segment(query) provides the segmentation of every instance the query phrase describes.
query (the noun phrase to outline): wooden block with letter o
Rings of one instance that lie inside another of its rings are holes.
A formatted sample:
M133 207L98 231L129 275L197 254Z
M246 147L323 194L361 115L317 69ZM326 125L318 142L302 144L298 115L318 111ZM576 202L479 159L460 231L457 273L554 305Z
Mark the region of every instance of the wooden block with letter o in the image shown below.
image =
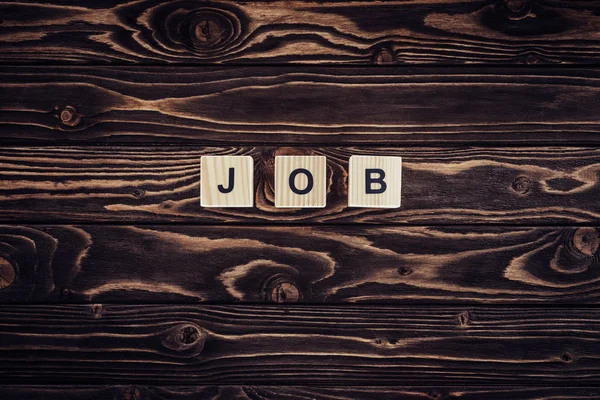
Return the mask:
M275 206L279 208L321 208L326 206L326 194L327 190L326 173L326 156L277 156L275 159Z
M399 208L401 204L401 171L402 161L401 157L371 156L351 156L349 163L349 199L348 203L350 207L393 208Z
M203 156L201 160L201 207L253 207L254 203L254 186L253 179L254 175L253 160L251 156Z

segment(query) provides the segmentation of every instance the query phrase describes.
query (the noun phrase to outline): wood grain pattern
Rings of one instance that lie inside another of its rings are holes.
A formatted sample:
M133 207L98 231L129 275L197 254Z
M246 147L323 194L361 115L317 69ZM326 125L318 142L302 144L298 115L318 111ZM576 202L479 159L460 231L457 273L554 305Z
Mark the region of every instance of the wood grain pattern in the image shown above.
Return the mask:
M600 63L600 2L540 0L238 1L142 0L70 1L0 0L0 223L0 266L0 399L216 399L515 400L600 399L600 208L596 200L600 191L600 71L590 66ZM400 155L404 160L401 209L355 209L348 207L348 159L355 155ZM246 193L245 205L254 195L255 209L200 208L200 157L204 155L242 155L254 158L254 185ZM274 159L282 155L327 156L327 207L323 209L277 209ZM532 68L533 64L580 64L574 68ZM526 67L498 68L492 64L530 64ZM452 67L448 64L475 64L479 67ZM381 64L353 69L344 65Z
M165 3L155 0L133 1L89 1L76 5L59 0L46 2L4 1L0 4L0 61L6 63L144 63L148 64L207 63L269 64L274 63L398 64L501 63L537 64L544 63L597 63L600 59L600 7L598 1L491 1L440 0L367 2L363 1L210 1L196 2L180 0Z
M454 303L527 304L597 304L600 293L599 230L592 227L437 227L295 226L289 227L215 226L43 226L0 226L0 256L12 265L16 275L12 284L0 290L0 303L181 302L240 303L362 303L445 304Z
M2 67L0 71L0 140L35 143L75 141L152 142L249 145L272 143L382 144L387 145L432 142L508 143L600 144L600 117L596 111L599 97L600 72L592 69L456 69L342 68L260 67L249 68L87 67Z
M600 150L596 148L562 147L489 148L477 147L447 148L426 147L412 148L348 147L162 147L6 147L0 148L0 220L7 222L124 222L265 223L352 223L417 224L600 224L600 206L597 200L600 190ZM255 207L242 209L200 208L200 158L204 155L248 155L255 159ZM398 209L348 208L348 159L355 154L403 157L403 180L402 207ZM328 197L326 209L279 209L274 207L274 157L285 155L325 155L328 161L327 182Z
M480 400L551 400L564 399L579 400L583 399L594 400L600 396L600 389L587 387L536 387L484 386L446 387L442 386L428 387L389 387L375 386L341 387L303 386L158 386L131 385L123 386L75 385L61 386L0 385L0 396L13 400L163 400L315 400Z
M270 384L388 385L485 384L539 384L568 385L576 381L581 385L597 385L600 380L598 353L600 349L600 311L596 309L558 309L390 307L236 306L137 306L95 304L66 306L0 306L0 373L4 384L60 383L71 384L97 382L109 383L170 384Z

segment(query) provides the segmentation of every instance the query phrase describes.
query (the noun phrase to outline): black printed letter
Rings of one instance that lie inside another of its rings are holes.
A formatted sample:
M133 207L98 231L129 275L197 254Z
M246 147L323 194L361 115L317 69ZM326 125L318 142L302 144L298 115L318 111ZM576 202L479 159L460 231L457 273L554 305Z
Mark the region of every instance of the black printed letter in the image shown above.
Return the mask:
M222 193L226 194L231 192L233 190L234 186L234 168L232 167L233 168L229 168L229 182L230 184L228 188L225 188L223 185L219 184L218 186L218 190Z
M385 176L385 172L381 169L374 168L376 169L365 169L366 175L366 194L378 194L383 193L387 190L387 185L384 181ZM373 189L373 183L377 183L381 186L377 189ZM374 174L379 174L379 178L373 178L371 175Z
M290 174L289 181L289 185L292 191L297 194L302 195L309 193L312 190L314 181L312 174L306 169L300 168L295 170ZM301 173L305 174L307 178L307 185L305 189L301 190L298 189L295 184L295 180L296 176Z

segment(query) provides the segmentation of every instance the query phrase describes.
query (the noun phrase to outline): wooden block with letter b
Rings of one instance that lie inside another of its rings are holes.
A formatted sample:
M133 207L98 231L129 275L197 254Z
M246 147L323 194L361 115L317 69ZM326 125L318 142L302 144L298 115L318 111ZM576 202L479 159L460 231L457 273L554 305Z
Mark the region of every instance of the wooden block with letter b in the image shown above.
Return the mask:
M399 208L401 204L401 173L402 161L401 157L371 156L351 156L349 163L349 195L348 206L353 207L388 208Z
M254 178L253 158L249 156L203 156L201 160L201 207L253 207L254 203Z
M275 156L275 206L279 208L322 208L326 206L326 194L327 190L326 173L326 156Z

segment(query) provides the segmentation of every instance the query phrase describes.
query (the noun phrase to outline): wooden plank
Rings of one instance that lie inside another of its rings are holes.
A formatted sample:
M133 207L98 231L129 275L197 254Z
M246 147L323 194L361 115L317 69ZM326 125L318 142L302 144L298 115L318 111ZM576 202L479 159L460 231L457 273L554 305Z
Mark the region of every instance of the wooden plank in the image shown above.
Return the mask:
M121 400L204 400L208 399L217 400L296 400L300 399L321 400L448 400L456 399L467 400L545 400L568 399L578 400L585 399L596 400L600 395L600 389L580 387L497 387L491 386L477 387L467 386L458 388L438 387L393 387L371 386L348 387L294 386L158 386L131 385L125 386L73 385L65 386L55 385L37 386L1 385L0 396L14 400L104 400L108 399Z
M0 61L6 63L151 63L155 64L190 63L238 63L249 64L282 63L390 64L511 63L531 64L550 63L598 63L600 59L600 18L598 1L544 1L438 0L367 2L363 1L223 1L202 3L179 0L166 3L155 0L135 1L88 1L83 4L72 5L60 0L47 2L3 1L0 6L3 19L0 32Z
M572 147L500 148L448 148L302 147L99 147L3 147L0 151L0 220L7 222L112 222L137 221L141 222L248 223L347 223L422 224L600 224L599 192L600 149ZM348 208L348 160L355 154L403 157L402 207L398 209ZM254 208L202 208L200 204L200 158L205 155L248 155L253 157L255 167ZM274 160L277 155L302 155L327 156L327 205L325 209L279 209L274 206Z
M575 381L582 385L596 386L600 381L600 361L597 356L600 349L600 310L575 308L561 309L389 307L375 306L318 307L312 306L262 306L100 305L63 306L0 306L0 371L4 384L74 384L100 381L105 384L188 384L293 385L314 384L339 385L499 384L570 385Z
M181 142L207 144L315 143L340 144L377 143L386 145L431 142L546 143L556 144L600 143L600 117L596 111L599 97L600 71L591 69L434 69L366 68L360 70L343 68L271 67L238 68L98 67L2 67L0 71L0 139L39 144L52 141Z
M0 292L0 302L7 303L180 302L239 303L351 303L454 304L458 303L515 304L597 304L600 291L599 244L598 229L590 227L445 227L289 226L121 226L99 225L77 226L44 226L0 226L0 274L6 281Z

